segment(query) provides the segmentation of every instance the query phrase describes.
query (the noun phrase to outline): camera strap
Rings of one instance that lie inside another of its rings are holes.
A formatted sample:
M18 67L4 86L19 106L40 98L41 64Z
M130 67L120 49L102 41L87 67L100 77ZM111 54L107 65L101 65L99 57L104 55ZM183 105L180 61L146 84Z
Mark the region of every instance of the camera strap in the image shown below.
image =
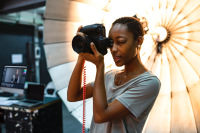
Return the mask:
M85 133L85 124L86 120L85 116L86 112L86 100L85 102L86 98L86 66L84 66L83 71L83 120L82 129L82 133Z

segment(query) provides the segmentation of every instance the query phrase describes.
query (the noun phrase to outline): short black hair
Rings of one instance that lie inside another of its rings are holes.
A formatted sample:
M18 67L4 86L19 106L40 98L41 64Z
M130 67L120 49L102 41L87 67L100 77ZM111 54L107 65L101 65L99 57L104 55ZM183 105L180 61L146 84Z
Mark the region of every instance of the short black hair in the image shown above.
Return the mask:
M140 36L142 36L143 38L144 34L144 30L142 25L140 21L138 21L140 20L134 17L123 17L116 19L112 24L112 26L118 23L120 24L124 24L127 25L127 28L129 32L133 33L134 39L135 40Z

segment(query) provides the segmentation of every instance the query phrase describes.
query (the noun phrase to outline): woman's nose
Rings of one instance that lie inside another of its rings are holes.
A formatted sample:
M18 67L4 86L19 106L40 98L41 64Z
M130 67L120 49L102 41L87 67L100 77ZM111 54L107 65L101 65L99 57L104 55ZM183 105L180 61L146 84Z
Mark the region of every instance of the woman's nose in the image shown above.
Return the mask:
M118 51L117 48L116 44L113 44L112 48L111 49L112 52L117 52Z

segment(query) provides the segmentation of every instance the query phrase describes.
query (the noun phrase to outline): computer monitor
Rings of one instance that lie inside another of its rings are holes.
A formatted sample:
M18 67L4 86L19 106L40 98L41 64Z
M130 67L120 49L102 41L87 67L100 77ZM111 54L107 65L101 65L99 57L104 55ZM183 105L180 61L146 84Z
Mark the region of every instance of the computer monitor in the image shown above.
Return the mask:
M24 93L24 87L26 76L27 70L27 66L19 66L5 65L3 71L1 83L0 88L0 90L5 92L16 93L20 95L23 95Z

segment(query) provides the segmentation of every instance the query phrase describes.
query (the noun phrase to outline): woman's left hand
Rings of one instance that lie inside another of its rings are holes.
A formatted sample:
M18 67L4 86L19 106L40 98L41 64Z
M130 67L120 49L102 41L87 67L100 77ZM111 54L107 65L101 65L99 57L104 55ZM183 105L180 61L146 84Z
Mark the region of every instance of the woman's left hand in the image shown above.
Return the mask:
M92 50L94 53L94 55L89 53L79 53L79 55L80 55L86 60L90 62L91 62L96 65L97 68L103 61L104 63L104 56L100 53L98 52L93 42L90 44Z

